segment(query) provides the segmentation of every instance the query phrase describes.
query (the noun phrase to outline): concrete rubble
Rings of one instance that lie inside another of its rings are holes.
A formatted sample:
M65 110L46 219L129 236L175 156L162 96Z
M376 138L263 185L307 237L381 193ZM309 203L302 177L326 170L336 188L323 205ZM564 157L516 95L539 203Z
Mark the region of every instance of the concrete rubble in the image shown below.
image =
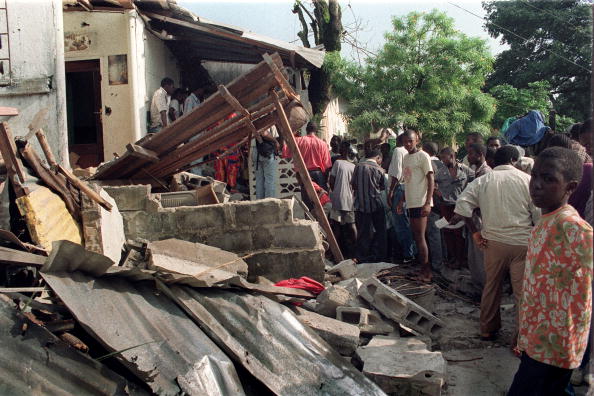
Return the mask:
M430 352L422 341L415 338L394 338L382 336L375 336L368 345L358 348L356 352L356 358L363 363L363 373L375 382L389 395L410 395L437 396L441 395L441 390L445 382L446 370L446 362L440 352Z

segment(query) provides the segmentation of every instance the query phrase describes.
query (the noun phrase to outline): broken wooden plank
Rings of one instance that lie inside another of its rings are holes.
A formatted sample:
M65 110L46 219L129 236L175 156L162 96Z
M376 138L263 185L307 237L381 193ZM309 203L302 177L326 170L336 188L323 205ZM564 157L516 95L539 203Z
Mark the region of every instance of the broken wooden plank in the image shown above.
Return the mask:
M342 253L331 228L312 183L312 181L302 156L297 145L292 129L286 114L277 94L274 90L270 93L276 104L277 112L280 123L279 132L288 145L293 155L295 168L301 179L305 188L307 194L309 198L314 205L314 214L318 222L326 234L327 239L332 253L336 262L340 262L344 260Z
M18 109L13 107L0 106L0 116L17 116L19 113Z
M107 210L111 212L112 205L104 199L96 192L90 188L87 184L82 181L77 177L67 170L58 164L55 168L68 179L71 183L92 200L96 202Z
M154 151L146 149L141 146L135 144L129 143L126 147L131 156L139 158L146 159L147 161L155 163L161 161L157 155Z
M0 246L0 263L12 265L25 266L31 266L40 267L44 265L47 259L47 257L35 254Z
M25 183L25 173L21 162L16 153L16 147L13 135L9 126L5 121L0 124L0 153L5 162L8 174L15 173L18 177L20 183Z
M57 166L57 162L54 156L48 143L45 135L43 130L42 129L38 129L35 133L36 136L44 154L51 168L53 169Z
M0 293L11 293L15 292L20 293L28 293L43 292L50 291L50 289L46 287L10 287L8 288L0 288Z

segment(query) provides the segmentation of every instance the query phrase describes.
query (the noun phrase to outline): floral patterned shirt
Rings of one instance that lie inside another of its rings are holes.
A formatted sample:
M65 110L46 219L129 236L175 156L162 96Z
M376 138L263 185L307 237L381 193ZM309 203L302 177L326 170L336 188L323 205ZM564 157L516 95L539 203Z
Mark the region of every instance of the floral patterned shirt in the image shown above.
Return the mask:
M592 298L592 227L584 221L573 207L566 205L553 212L542 216L539 223L533 229L528 247L523 286L523 297L520 309L520 328L518 346L534 360L561 368L571 369L579 366L586 348L589 333Z

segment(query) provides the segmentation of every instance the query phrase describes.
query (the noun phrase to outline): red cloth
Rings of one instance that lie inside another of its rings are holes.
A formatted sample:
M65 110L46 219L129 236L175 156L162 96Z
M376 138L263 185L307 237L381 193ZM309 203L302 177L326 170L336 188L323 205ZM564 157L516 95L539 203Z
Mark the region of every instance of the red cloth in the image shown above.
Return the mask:
M317 193L320 204L323 206L327 203L331 201L331 200L327 192L321 188L318 184L312 181L312 184L316 193Z
M299 289L306 290L316 295L320 294L324 290L324 286L318 282L308 277L303 276L303 277L297 279L293 278L288 279L277 282L274 286L293 288Z
M318 169L325 173L327 169L331 168L332 164L328 145L323 140L312 134L308 135L295 137L296 142L308 170L316 170ZM289 147L285 145L283 149L282 157L287 158L292 157L292 153Z

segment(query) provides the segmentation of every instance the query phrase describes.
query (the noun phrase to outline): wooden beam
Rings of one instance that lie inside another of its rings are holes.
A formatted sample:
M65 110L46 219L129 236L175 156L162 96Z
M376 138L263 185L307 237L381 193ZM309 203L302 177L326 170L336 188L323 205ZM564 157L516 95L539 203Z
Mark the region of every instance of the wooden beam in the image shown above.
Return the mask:
M0 246L0 263L12 265L25 266L33 266L40 267L44 265L48 257L46 257L39 255Z
M150 162L155 163L159 162L160 160L156 153L154 151L146 149L141 146L135 144L130 143L126 147L131 156L144 159Z
M77 177L67 170L58 164L56 168L59 172L63 174L71 183L92 200L96 202L104 208L110 212L113 206L95 191L90 188L87 184L82 181Z
M14 172L18 177L21 183L25 183L25 175L22 164L16 153L16 147L13 135L9 126L5 121L0 124L0 152L5 162L8 172Z
M332 253L336 262L344 261L344 258L336 240L318 197L313 186L312 181L302 156L298 147L289 122L283 107L276 92L272 90L270 94L273 98L275 103L280 125L279 131L291 150L296 170L300 177L305 188L307 195L314 205L313 212L322 229L326 232L326 236Z
M19 113L17 108L10 107L0 106L0 116L17 116Z

